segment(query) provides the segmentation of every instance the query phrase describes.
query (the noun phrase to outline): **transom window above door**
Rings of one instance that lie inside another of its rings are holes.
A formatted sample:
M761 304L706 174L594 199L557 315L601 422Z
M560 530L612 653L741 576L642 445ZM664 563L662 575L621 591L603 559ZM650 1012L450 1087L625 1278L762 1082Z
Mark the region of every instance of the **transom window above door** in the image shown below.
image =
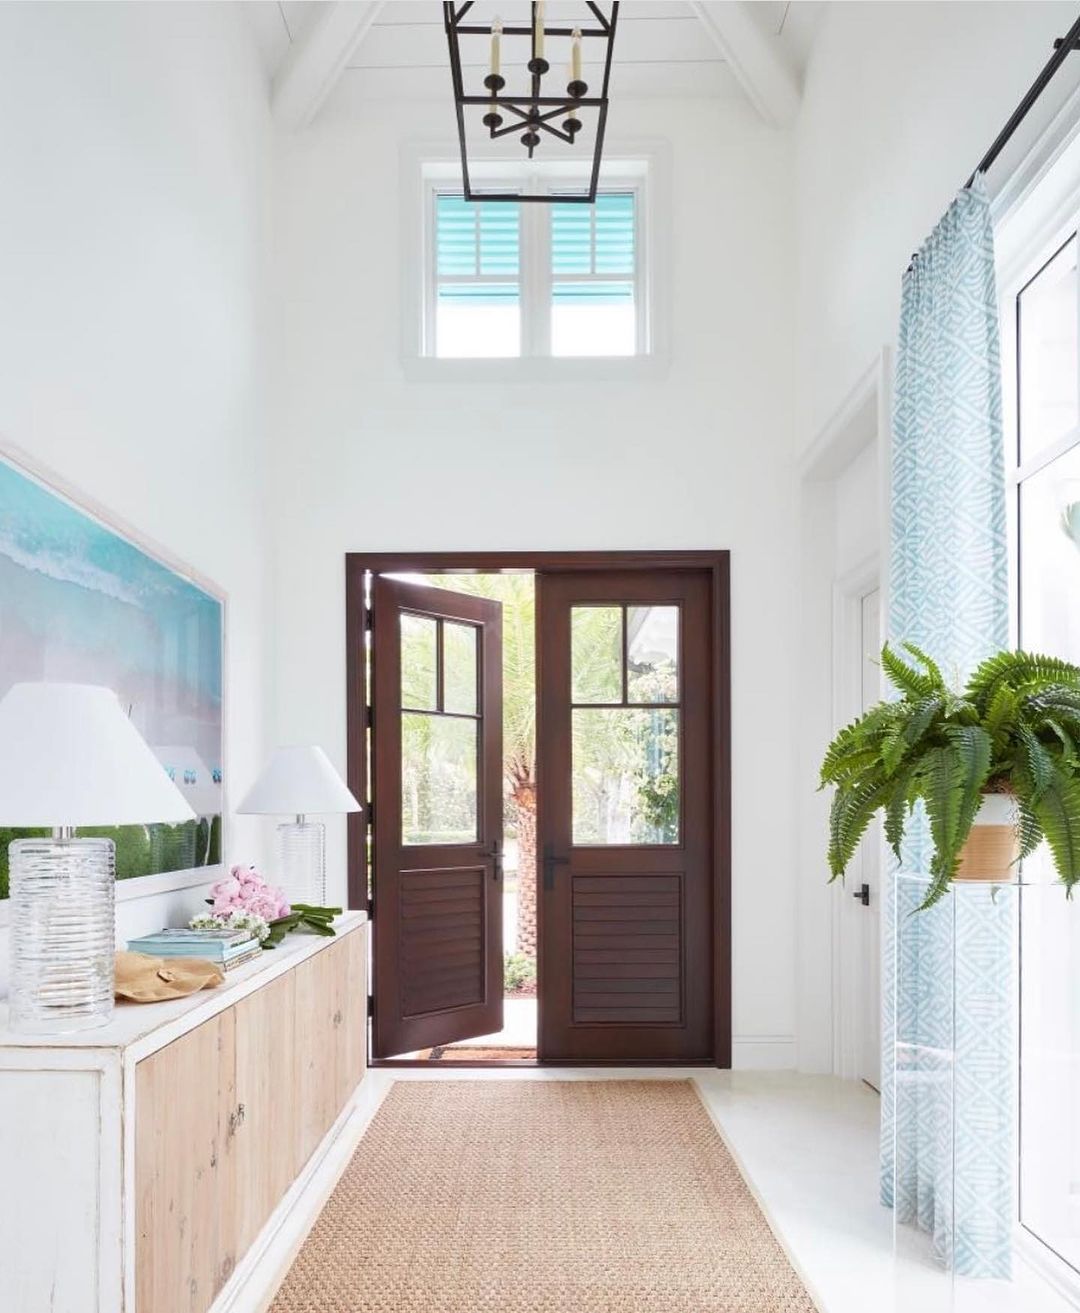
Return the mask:
M576 202L469 202L450 185L430 181L425 189L426 233L423 355L445 359L632 357L650 353L649 307L645 272L643 178L603 186L593 205ZM551 181L545 195L559 195L557 182Z

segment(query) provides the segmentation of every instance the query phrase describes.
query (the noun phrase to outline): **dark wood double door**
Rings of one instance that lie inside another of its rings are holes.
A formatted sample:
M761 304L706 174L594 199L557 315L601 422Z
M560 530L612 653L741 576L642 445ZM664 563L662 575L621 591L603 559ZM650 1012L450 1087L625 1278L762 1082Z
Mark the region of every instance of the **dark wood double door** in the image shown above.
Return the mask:
M705 569L536 570L536 621L539 1000L538 1056L542 1062L727 1062L726 896L721 845L727 832L725 781L718 779L726 730L714 579ZM503 1022L501 613L497 602L375 575L372 587L373 977L375 1057L388 1057L501 1030Z

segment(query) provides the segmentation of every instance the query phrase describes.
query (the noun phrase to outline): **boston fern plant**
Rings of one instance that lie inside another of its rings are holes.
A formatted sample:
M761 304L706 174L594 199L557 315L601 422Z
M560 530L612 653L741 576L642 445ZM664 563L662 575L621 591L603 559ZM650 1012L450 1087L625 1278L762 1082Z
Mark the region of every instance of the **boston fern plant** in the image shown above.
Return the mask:
M883 812L886 838L898 860L906 823L918 800L924 803L934 847L924 908L939 900L953 877L984 793L1010 794L1017 805L1020 857L1028 856L1045 837L1068 894L1080 876L1080 668L1052 657L1005 650L982 663L959 693L948 688L937 665L913 643L902 644L914 665L885 645L880 662L900 698L880 703L837 734L821 767L821 787L833 786L828 853L831 880L843 875L875 812Z

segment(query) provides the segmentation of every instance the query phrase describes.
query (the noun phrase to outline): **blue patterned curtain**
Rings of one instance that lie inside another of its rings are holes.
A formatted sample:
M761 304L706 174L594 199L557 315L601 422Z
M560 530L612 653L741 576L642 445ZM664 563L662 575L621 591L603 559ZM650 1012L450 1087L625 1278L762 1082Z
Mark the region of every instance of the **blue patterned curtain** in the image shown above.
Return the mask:
M989 888L948 897L928 913L912 914L922 892L904 879L927 872L928 833L916 826L905 847L901 870L890 873L886 895L883 971L882 1199L904 1220L928 1230L940 1255L965 1275L1004 1276L1009 1272L1014 1166L1013 1101L1015 1048L1012 1002L1008 996L1014 940L1013 899L993 899ZM950 677L961 682L985 656L1008 645L1008 583L999 342L992 228L988 201L981 178L957 197L904 276L893 429L889 641L909 640L926 650ZM894 1072L894 1041L898 1036L927 1052L955 1053L936 1074L925 1060L918 1079ZM899 983L895 955L897 919L902 918Z

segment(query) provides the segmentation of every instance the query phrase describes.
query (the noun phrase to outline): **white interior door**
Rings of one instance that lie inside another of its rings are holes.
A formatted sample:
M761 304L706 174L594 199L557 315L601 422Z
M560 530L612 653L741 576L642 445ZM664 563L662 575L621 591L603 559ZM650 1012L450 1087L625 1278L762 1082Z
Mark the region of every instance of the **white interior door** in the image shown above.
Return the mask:
M880 1089L880 969L881 875L883 838L880 822L875 820L863 840L854 873L856 877L852 891L861 903L857 915L856 972L856 1043L858 1076L876 1089ZM881 684L879 658L880 636L880 592L876 587L863 595L860 601L859 637L860 653L859 670L861 710L865 711L881 699Z

